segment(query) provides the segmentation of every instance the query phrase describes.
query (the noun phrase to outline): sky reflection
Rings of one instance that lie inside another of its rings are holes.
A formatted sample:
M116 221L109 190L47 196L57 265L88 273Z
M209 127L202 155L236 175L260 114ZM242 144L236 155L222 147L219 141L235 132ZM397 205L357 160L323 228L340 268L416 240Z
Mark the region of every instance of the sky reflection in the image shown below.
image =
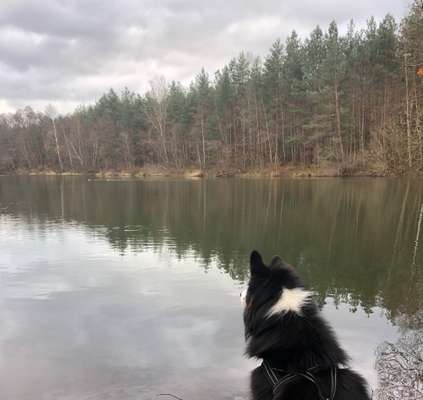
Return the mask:
M31 399L35 390L45 399L123 398L150 398L160 392L172 392L187 398L196 398L207 391L227 399L246 394L248 372L256 363L245 359L241 315L242 311L238 296L240 284L233 280L212 262L205 275L194 254L178 259L165 245L159 250L146 248L142 251L122 254L111 248L106 239L94 238L82 227L75 226L51 228L39 235L3 217L0 229L1 247L0 255L1 291L0 313L3 320L0 330L0 380L3 393L10 399ZM383 340L396 338L398 330L388 322L381 309L368 316L361 308L352 314L346 304L335 305L329 298L323 310L352 356L352 362L374 385L376 381L374 370L374 349Z

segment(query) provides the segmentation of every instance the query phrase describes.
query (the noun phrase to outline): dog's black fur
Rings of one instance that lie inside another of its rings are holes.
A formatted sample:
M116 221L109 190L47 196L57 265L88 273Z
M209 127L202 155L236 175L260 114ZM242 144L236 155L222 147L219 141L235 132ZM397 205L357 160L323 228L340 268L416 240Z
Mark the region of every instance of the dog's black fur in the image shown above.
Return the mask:
M293 267L285 263L278 257L274 257L270 265L266 267L259 252L252 251L250 261L250 278L246 296L244 315L245 332L247 344L247 354L251 357L266 360L271 367L286 371L303 371L315 367L319 368L316 376L324 393L330 393L330 369L338 367L335 400L370 400L366 383L362 377L347 367L348 356L340 346L333 332L320 314L318 307L311 298L304 302L299 313L290 311L268 316L269 310L279 299L284 289L303 288L303 284ZM288 384L280 391L273 393L273 389L262 367L258 367L251 374L252 400L319 400L315 385L303 378L299 378Z

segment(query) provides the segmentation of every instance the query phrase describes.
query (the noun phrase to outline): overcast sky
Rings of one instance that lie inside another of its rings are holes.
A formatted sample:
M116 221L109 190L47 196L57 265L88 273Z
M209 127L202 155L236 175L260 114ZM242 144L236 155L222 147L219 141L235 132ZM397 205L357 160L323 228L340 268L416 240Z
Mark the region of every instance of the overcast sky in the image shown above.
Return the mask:
M329 22L334 18L342 29L352 17L358 27L364 26L368 17L372 15L379 21L388 12L399 18L405 15L410 0L209 0L113 0L0 0L0 112L13 111L28 104L40 111L51 101L62 113L70 111L79 104L93 102L111 87L119 91L126 86L131 90L143 92L147 89L149 80L158 75L164 75L168 81L175 79L187 84L203 67L211 74L242 50L259 55L265 54L273 41L279 37L283 39L294 29L302 36L306 36L318 23L325 30Z

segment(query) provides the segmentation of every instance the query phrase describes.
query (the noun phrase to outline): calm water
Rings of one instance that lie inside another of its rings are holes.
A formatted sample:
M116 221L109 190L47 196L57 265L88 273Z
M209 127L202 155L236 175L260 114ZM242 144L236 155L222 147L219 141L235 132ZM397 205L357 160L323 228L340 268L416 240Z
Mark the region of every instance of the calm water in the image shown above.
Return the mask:
M232 399L245 396L249 371L256 363L244 358L243 330L239 292L247 273L249 252L256 247L268 258L276 253L298 267L351 356L353 365L374 385L378 382L374 366L376 348L384 341L396 341L406 330L423 328L419 314L423 309L423 227L421 222L423 187L422 180L372 179L324 180L96 181L78 177L0 177L0 398L9 400L66 399L155 399L158 393L173 393L187 400L207 399Z

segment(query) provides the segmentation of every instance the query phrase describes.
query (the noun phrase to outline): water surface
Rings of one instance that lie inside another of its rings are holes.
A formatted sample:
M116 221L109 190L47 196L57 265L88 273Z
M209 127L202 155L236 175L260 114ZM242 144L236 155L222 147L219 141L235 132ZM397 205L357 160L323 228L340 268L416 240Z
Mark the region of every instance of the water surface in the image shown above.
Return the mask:
M405 331L422 329L423 291L422 269L423 265L422 222L423 186L421 180L373 179L265 180L224 180L98 181L80 177L0 177L0 397L11 400L42 399L154 399L158 393L173 393L187 400L202 398L232 399L246 396L249 370L257 364L244 357L242 314L239 292L247 275L249 251L259 249L267 259L276 253L298 267L352 358L352 364L375 386L378 379L374 368L376 348L385 341L395 342Z

